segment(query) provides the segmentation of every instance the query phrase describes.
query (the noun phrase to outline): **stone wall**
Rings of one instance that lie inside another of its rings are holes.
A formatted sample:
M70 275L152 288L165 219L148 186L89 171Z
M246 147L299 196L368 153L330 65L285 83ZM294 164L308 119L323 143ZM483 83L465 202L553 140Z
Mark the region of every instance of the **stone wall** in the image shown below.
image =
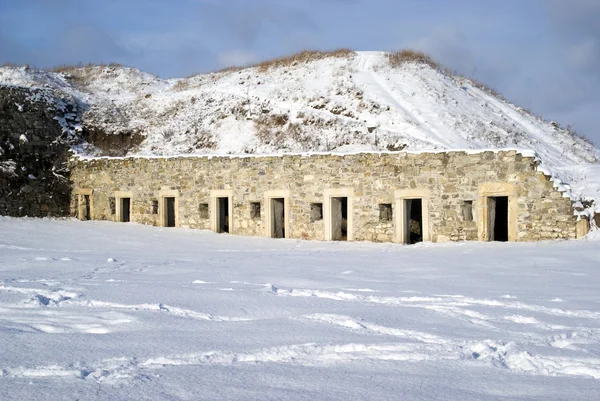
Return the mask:
M348 200L349 240L386 241L402 241L405 209L404 198L422 198L425 241L487 240L488 200L490 196L509 196L509 240L524 241L576 237L576 221L570 200L556 190L546 176L535 170L538 162L515 151L485 152L470 154L459 152L421 153L366 153L350 155L315 154L255 157L110 158L90 159L73 159L71 163L71 178L73 185L71 212L74 217L78 214L78 195L91 193L92 219L116 220L110 197L131 196L131 221L162 226L161 210L156 213L156 204L163 205L161 196L176 196L177 226L214 230L215 195L231 194L232 234L268 236L268 200L270 196L285 197L288 207L286 237L303 239L328 239L327 210L330 197L346 196ZM310 204L323 204L325 219L313 221ZM393 219L381 221L380 204L392 205ZM252 217L251 202L261 202L261 218ZM473 220L464 210L470 206L467 202L472 202ZM205 214L205 205L209 205L209 216Z
M71 128L77 121L77 105L73 100L64 98L49 90L0 85L0 215L41 217L48 216L68 216L69 210L70 188L66 166L69 146L73 143Z

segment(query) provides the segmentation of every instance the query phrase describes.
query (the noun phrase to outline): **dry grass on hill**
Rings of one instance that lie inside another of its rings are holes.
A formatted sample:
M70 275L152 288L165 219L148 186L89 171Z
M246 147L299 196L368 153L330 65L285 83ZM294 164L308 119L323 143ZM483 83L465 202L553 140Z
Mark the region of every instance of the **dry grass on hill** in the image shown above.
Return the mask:
M387 53L388 63L393 67L399 67L407 63L413 63L424 64L429 66L435 69L440 69L440 65L437 61L433 60L430 56L426 54L421 52L408 49L404 49L399 51Z
M116 69L125 67L121 64L112 62L108 64L102 63L98 64L90 63L86 64L80 63L76 65L64 64L48 69L49 71L63 74L68 81L78 86L85 86L98 71L103 71L105 68Z
M178 80L173 86L173 89L177 91L183 91L189 89L190 85L190 84L189 80L185 79L180 79L182 80Z
M29 64L18 64L10 62L4 62L0 67L4 67L17 68L21 67L30 68Z
M467 78L471 83L473 86L487 93L488 94L498 98L506 101L505 97L496 90L485 84L473 78ZM532 115L533 115L533 113L527 109L522 109Z
M327 58L349 58L355 53L349 49L343 48L330 51L320 51L306 50L290 55L272 59L261 62L253 66L263 72L275 67L284 67L302 63L306 63Z
M217 73L230 73L239 71L250 67L234 66L227 66L229 67L222 68L213 72ZM190 76L201 75L199 74L193 74Z
M89 69L97 67L103 68L108 67L112 68L123 67L123 65L118 63L112 62L108 64L102 63L98 64L90 63L86 64L80 63L76 65L64 64L59 65L49 69L49 71L60 73L70 73L84 69Z
M283 67L288 67L293 65L302 64L328 58L350 58L354 53L354 51L344 48L329 51L304 50L297 53L263 61L257 63L244 66L228 66L212 72L217 73L231 73L240 71L249 68L256 68L261 72L265 72L272 68ZM192 77L201 74L193 74L188 77Z

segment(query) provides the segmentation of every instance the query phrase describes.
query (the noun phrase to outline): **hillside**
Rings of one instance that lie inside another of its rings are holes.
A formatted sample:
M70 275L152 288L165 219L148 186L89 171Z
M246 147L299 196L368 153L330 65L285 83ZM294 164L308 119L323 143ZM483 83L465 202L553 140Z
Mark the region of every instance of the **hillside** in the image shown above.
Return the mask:
M330 53L308 52L246 68L237 68L180 79L161 79L135 69L112 65L64 68L59 73L10 67L0 68L0 83L30 87L47 87L64 92L77 99L81 110L82 135L90 146L79 147L80 152L95 155L255 154L262 153L369 150L373 151L442 149L525 148L535 150L544 163L544 167L563 181L569 182L576 197L599 198L598 185L590 185L589 177L599 177L600 151L587 141L554 122L545 121L504 100L492 91L467 79L444 72L428 59L403 58L380 52L337 51Z

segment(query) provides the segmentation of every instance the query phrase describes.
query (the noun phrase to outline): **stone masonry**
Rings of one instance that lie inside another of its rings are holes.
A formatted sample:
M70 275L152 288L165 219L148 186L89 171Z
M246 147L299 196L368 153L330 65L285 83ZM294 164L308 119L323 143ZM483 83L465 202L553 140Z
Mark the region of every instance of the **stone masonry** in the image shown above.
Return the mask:
M161 158L73 158L70 163L72 188L71 216L81 216L81 202L89 202L89 218L99 220L118 220L118 203L121 196L130 198L130 221L144 224L166 225L164 196L175 198L176 226L214 230L217 196L230 196L230 234L269 236L270 213L269 198L284 198L286 203L286 238L331 240L329 202L332 197L345 197L348 201L348 240L388 242L407 242L404 225L407 218L406 199L421 198L423 205L423 239L427 241L489 240L488 223L493 213L487 210L493 196L508 197L508 240L513 241L532 241L561 238L566 239L581 235L571 201L555 189L547 177L536 169L538 161L513 150L470 152L458 151L422 153L400 152L338 155L331 154L231 157L204 156ZM392 218L382 218L382 211L392 205ZM314 213L314 207L324 207L323 219Z

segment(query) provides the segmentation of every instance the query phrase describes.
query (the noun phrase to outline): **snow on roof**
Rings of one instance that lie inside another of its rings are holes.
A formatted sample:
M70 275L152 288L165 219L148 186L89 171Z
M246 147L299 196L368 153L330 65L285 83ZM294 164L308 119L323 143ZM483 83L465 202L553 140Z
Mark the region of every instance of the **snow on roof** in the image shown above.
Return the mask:
M73 157L83 161L98 160L153 159L201 158L258 158L277 157L300 156L306 157L326 155L339 156L366 154L376 154L380 155L389 154L430 154L455 153L478 154L488 152L496 153L513 151L525 157L530 157L539 160L535 151L530 149L510 148L465 149L435 149L413 150L392 151L368 149L369 148L361 149L352 147L350 151L344 151L348 148L324 152L313 151L313 152L266 153L260 154L188 154L168 155L164 156L160 155L139 155L117 156L93 156L82 154L74 154Z

